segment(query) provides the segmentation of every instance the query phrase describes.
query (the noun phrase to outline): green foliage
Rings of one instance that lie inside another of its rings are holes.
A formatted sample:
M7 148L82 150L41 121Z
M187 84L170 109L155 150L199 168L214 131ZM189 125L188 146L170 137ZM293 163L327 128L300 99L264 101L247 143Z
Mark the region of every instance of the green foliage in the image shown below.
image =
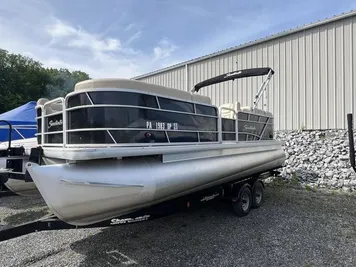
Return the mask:
M17 54L12 54L5 50L0 49L0 114L17 107L30 101L36 101L40 98L45 97L51 99L62 96L71 91L76 83L85 80L90 79L89 75L80 71L75 71L71 72L66 69L56 69L43 67L41 63L27 57Z
M306 185L305 188L307 191L316 192L316 189L310 186L311 185Z
M76 83L80 82L81 81L89 79L89 75L83 72L79 71L75 71L71 72L66 69L54 69L52 68L47 70L51 78L51 83L47 85L46 90L47 88L47 94L44 96L51 99L61 96L65 96L68 92L72 91Z
M291 184L294 185L299 185L299 181L296 173L294 172L293 171L292 177L290 181Z

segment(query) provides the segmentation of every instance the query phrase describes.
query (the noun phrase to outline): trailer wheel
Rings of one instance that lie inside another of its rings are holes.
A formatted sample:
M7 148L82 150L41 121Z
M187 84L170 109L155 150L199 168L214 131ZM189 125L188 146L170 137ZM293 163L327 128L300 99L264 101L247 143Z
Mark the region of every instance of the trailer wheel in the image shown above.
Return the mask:
M258 181L253 185L252 194L252 208L259 208L262 204L264 200L264 188L262 182Z
M250 211L252 203L252 193L249 187L250 186L245 185L239 190L238 195L239 197L234 201L232 203L233 210L237 216L242 217L247 215Z

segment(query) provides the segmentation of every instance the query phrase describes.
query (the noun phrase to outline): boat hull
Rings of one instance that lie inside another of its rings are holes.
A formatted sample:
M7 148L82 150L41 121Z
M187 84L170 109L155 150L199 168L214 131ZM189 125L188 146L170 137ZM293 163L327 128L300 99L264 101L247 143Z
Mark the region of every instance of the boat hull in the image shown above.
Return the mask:
M23 196L39 196L40 194L34 182L26 182L22 180L13 179L9 179L5 184L8 189L17 194Z
M138 158L86 161L81 163L67 164L40 165L33 163L28 163L26 167L45 201L49 207L61 220L74 225L87 225L129 213L142 208L217 185L236 180L282 166L285 160L285 155L281 147L275 145L265 146L256 150L257 145L253 147L236 147L219 151L221 153L211 155L207 152L198 158L192 159L185 152L186 160L182 159L182 155L177 155L179 160L164 162L160 156L150 156Z
M19 195L26 196L36 196L40 195L40 194L34 182L27 182L23 180L9 178L6 183L4 183L7 188L13 192ZM0 158L0 169L2 168L6 168L6 162L7 158ZM25 170L25 166L28 161L28 157L24 157L23 164L23 170Z

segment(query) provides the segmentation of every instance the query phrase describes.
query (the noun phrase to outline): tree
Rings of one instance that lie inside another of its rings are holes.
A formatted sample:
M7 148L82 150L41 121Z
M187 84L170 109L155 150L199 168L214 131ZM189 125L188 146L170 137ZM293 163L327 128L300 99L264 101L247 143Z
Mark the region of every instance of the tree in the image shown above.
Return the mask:
M68 93L72 91L76 83L77 83L84 80L90 79L88 74L85 73L80 71L76 71L70 72L69 70L65 69L47 69L50 74L51 79L51 83L47 85L47 92L46 97L49 98L53 98L61 96L65 96Z
M46 92L46 85L50 82L50 78L40 63L28 57L20 56L22 55L11 54L4 50L0 50L0 111L1 113L32 100L37 99Z
M5 50L0 49L0 114L17 107L30 101L36 101L41 97L53 98L64 95L73 90L75 83L83 80L90 79L89 75L80 71L75 71L71 72L65 69L44 68L41 63L30 58L17 54L12 54Z

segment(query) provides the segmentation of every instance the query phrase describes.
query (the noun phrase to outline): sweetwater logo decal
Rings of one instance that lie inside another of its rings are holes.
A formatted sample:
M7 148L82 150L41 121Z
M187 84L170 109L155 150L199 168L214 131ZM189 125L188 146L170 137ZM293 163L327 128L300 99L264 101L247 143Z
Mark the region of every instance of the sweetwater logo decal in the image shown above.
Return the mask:
M235 72L226 74L224 78L231 77L229 76L234 76L242 73L240 72L242 71L237 71L239 72Z
M55 126L59 126L63 125L63 124L62 120L58 120L52 121L53 120L49 121L48 125L49 124L48 130L49 128L50 130L50 128Z
M257 129L255 128L257 127L253 126L244 125L244 129L249 130L253 130L253 131Z
M133 218L116 219L111 219L111 223L110 223L111 225L124 224L130 223L134 222L145 221L149 219L150 215L145 215L141 216Z
M200 201L202 202L205 201L209 201L215 198L221 194L217 193L209 196L207 196L203 197Z

